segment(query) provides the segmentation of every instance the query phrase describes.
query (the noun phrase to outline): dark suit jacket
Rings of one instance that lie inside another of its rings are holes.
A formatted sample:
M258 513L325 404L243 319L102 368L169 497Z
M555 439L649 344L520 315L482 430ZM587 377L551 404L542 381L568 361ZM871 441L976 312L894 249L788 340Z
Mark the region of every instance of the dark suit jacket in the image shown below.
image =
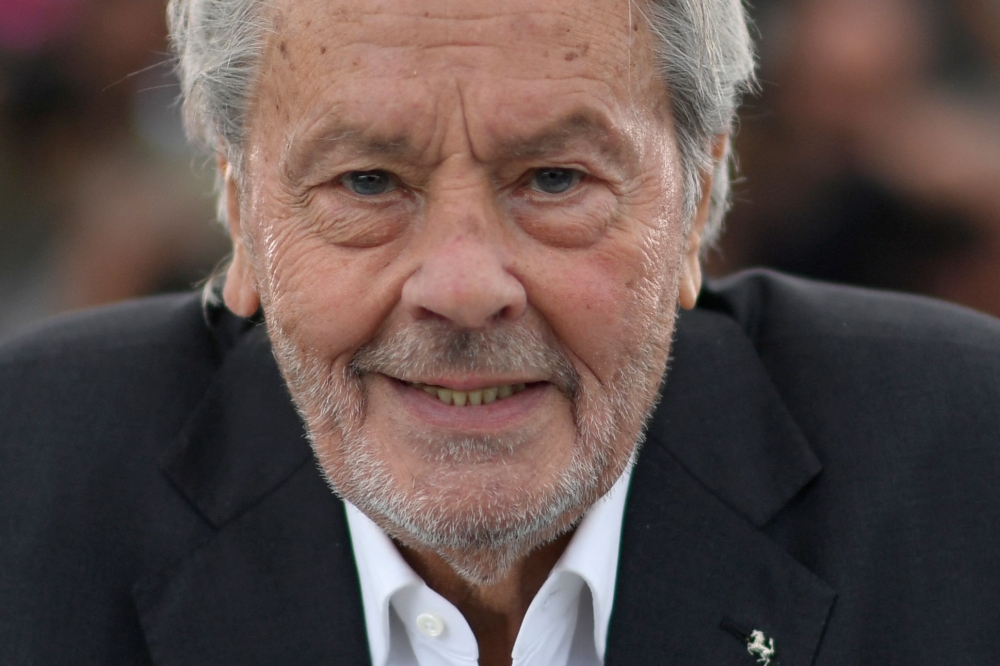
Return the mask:
M776 665L891 664L1000 664L1000 323L964 310L909 297L859 292L756 272L707 289L697 310L681 316L664 393L634 474L626 512L607 664L751 665L745 636L757 628L775 641ZM321 479L270 353L264 329L184 296L153 299L66 319L0 346L0 664L262 664L365 664L368 657L359 590L342 506Z

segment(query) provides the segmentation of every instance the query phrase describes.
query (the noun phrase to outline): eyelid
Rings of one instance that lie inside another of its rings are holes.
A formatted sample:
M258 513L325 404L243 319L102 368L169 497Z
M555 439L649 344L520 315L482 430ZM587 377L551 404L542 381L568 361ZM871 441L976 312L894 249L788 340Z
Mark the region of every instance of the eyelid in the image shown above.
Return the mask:
M564 166L546 165L533 168L527 171L523 182L527 187L531 191L547 198L567 196L575 192L580 184L591 175L585 170L575 166ZM571 172L574 177L574 181L565 191L557 193L552 193L546 192L533 186L534 181L538 174L548 170L558 170Z
M352 169L344 172L333 178L331 182L338 184L352 196L367 200L376 200L402 189L403 183L399 177L394 173L385 169L377 168L369 169ZM381 174L388 178L389 186L386 191L376 194L362 194L355 191L348 185L348 179L355 174L377 174Z

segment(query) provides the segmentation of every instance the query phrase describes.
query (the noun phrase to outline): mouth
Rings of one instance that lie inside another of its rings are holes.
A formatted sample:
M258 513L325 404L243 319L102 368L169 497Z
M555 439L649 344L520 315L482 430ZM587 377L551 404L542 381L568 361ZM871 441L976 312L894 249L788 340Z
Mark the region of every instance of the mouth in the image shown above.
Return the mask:
M436 385L415 382L403 381L406 386L422 391L446 405L459 407L489 405L497 401L501 401L525 390L529 385L524 383L506 384L495 386L479 388L472 390L458 390Z

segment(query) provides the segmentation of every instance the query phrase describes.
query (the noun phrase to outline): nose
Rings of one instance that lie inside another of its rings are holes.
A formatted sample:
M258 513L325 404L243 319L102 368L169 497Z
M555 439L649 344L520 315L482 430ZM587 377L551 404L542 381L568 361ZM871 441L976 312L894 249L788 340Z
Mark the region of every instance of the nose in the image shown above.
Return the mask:
M506 267L499 249L477 235L459 233L430 251L416 271L403 284L402 301L411 316L418 319L443 318L464 329L482 329L502 320L512 321L520 318L526 309L527 297L523 284Z

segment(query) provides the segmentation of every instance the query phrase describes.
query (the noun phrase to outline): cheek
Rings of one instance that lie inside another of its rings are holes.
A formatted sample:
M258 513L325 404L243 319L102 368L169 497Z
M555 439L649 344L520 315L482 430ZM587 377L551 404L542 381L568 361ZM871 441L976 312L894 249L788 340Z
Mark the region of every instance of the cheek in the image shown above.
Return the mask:
M511 206L511 216L515 223L534 240L553 248L562 249L585 249L601 241L617 213L617 203L611 193L605 189L591 188L583 200L556 207L532 206L527 202L515 200Z
M393 306L395 282L387 268L393 264L395 250L390 245L367 249L342 248L330 244L317 234L301 232L294 221L283 220L269 225L270 230L260 234L261 240L269 244L264 255L259 257L258 275L263 287L262 299L267 319L276 323L301 346L320 357L347 362L356 349L371 339Z
M536 269L528 285L529 299L572 355L579 359L602 382L609 381L638 347L648 339L657 317L662 315L664 299L671 299L669 286L671 279L662 254L658 256L641 244L609 245L600 249L581 252L551 251L535 258L525 270Z

